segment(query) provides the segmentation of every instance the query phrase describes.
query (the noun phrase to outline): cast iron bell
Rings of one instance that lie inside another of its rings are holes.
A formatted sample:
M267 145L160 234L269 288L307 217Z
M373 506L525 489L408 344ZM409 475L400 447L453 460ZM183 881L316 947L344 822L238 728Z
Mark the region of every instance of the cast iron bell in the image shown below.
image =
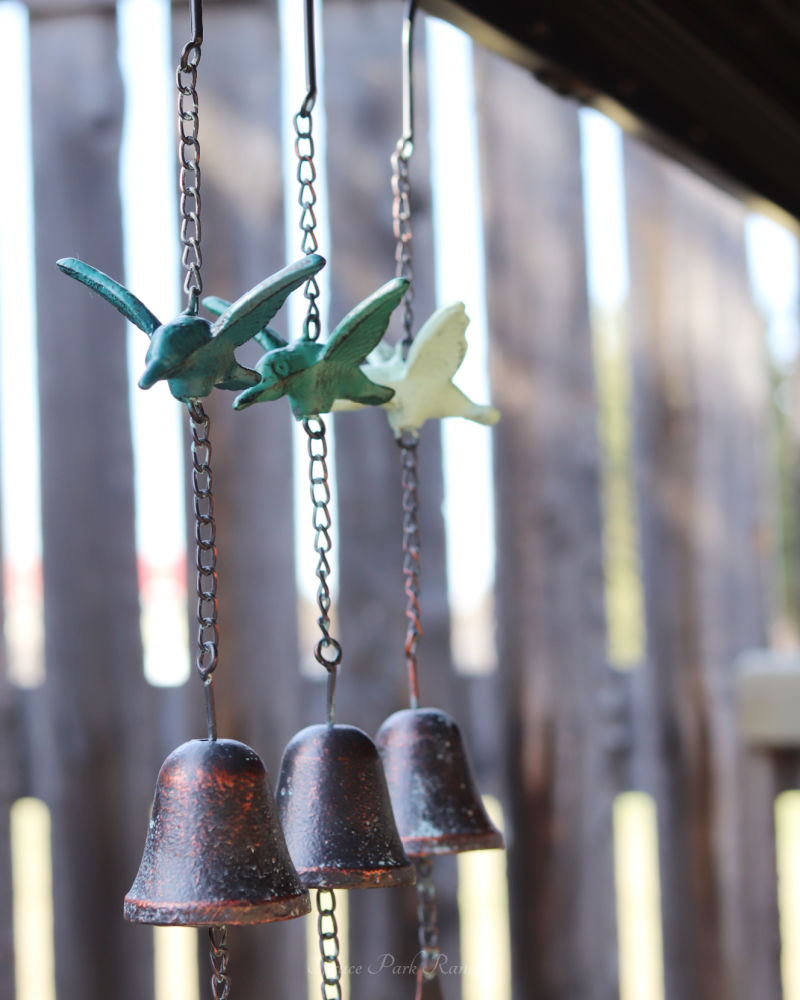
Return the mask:
M165 761L159 774L145 848L138 874L124 902L124 917L131 922L170 925L208 926L270 922L301 916L310 911L310 899L291 863L262 761L252 749L234 739L192 740L178 747Z
M386 782L377 748L367 734L354 726L322 724L308 727L295 735L284 751L277 788L277 803L290 854L304 885L325 888L351 888L384 887L415 883L415 871L405 852L396 828Z
M404 847L410 856L460 853L464 851L503 847L503 836L492 824L482 804L459 728L451 717L437 708L404 709L393 714L381 725L376 737L376 744L381 755L397 824Z

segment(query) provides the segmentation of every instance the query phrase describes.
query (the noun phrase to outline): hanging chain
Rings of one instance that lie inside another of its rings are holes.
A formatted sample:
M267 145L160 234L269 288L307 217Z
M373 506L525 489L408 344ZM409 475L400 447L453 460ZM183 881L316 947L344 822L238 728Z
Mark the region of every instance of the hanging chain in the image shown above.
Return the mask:
M320 964L322 977L321 994L323 1000L341 1000L341 969L337 922L335 916L336 894L328 888L317 889L316 904L318 916L318 927L319 945L321 960Z
M213 686L213 674L217 666L219 641L216 562L216 531L214 515L213 481L210 464L212 452L209 436L210 420L201 403L195 399L188 404L192 434L191 451L196 550L197 639L198 645L196 668L205 688L209 739L216 740L216 721Z
M210 951L209 952L212 969L211 984L213 1000L228 1000L231 988L231 981L227 974L227 968L229 956L227 946L227 926L209 928Z
M203 287L201 273L202 257L200 245L201 238L200 157L197 82L197 69L201 55L201 39L196 37L184 46L176 76L177 87L179 92L178 109L179 133L179 166L180 212L181 216L180 235L182 246L182 264L186 271L184 286L188 299L187 308L195 313Z
M332 547L330 531L332 523L329 508L331 497L328 479L326 430L324 421L319 415L303 419L303 426L308 436L309 474L310 490L313 509L314 549L318 556L316 573L318 580L317 602L320 614L317 620L322 636L315 646L315 658L328 672L327 720L333 724L337 668L342 656L340 643L330 635L330 618L331 598L328 580L331 570L328 555Z
M319 249L315 231L317 223L314 207L317 200L314 184L316 180L316 169L314 163L314 143L312 135L312 118L310 110L304 105L303 109L293 117L296 136L295 149L298 160L297 179L300 185L298 199L301 208L300 229L302 233L301 248L304 254L314 253ZM304 295L308 304L303 330L303 337L314 342L319 338L321 326L319 309L317 303L320 291L316 276L312 275L305 284Z
M427 979L433 979L437 974L440 958L438 936L436 890L432 877L433 863L429 857L420 857L415 859L417 874L418 916L419 930L420 960L423 976Z
M395 273L397 277L405 278L410 282L403 298L403 357L406 358L413 340L413 324L414 320L413 305L414 301L411 216L410 197L409 161L413 145L406 139L400 139L391 158L392 171L393 213L393 230L396 242L395 254L396 268Z
M407 626L404 649L408 671L410 708L417 708L419 704L419 693L417 651L423 630L420 623L421 609L419 601L421 564L420 559L420 538L418 516L418 479L417 438L404 435L397 439L401 449L402 463L401 477L403 518L403 572L407 602L406 610Z

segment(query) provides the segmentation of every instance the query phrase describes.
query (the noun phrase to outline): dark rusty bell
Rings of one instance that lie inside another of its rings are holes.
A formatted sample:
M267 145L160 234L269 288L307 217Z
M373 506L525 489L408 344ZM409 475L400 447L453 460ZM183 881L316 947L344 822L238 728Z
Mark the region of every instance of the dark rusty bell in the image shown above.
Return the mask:
M263 763L253 750L234 739L192 740L178 747L165 761L159 774L143 858L136 878L124 902L124 917L131 922L170 925L206 926L270 922L301 916L310 911L310 899L291 863Z
M367 734L354 726L321 724L308 727L296 734L287 746L282 759L276 796L280 817L291 856L302 881L307 887L346 888L388 887L415 883L415 871L405 852L396 828L387 787L379 755L373 742Z
M381 726L376 737L376 743L381 755L397 824L406 852L411 856L460 853L465 851L504 847L502 835L491 823L480 798L459 728L451 717L437 708L401 710L390 716Z

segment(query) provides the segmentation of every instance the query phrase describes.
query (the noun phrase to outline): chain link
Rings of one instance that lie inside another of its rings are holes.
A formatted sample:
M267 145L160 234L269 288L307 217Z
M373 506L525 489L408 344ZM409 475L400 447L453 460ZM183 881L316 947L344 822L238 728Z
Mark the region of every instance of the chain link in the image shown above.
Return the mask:
M216 561L217 555L212 472L210 466L212 451L209 435L210 420L201 403L195 400L188 404L192 435L191 445L193 500L195 520L197 621L198 625L196 669L206 688L209 737L216 740L216 722L213 701L213 674L217 666L219 640Z
M180 237L182 245L182 264L186 271L184 290L188 297L188 307L195 312L203 287L201 274L202 258L201 249L200 148L198 137L199 128L197 84L197 69L201 55L200 41L192 40L184 47L176 74L176 82L179 95L178 106L179 139Z
M318 916L318 925L319 947L321 959L320 965L322 977L321 992L323 1000L341 1000L341 969L337 922L335 916L336 894L328 888L317 889L316 904Z
M417 874L418 916L420 953L420 959L423 976L427 979L433 979L437 974L440 958L440 952L438 940L438 916L435 885L432 878L433 864L429 857L420 857L415 859Z
M407 357L408 351L413 341L413 324L414 320L413 305L414 297L410 193L409 164L411 145L406 139L400 139L391 158L392 172L393 212L393 230L396 242L395 255L396 267L395 276L408 279L409 284L403 299L403 358Z
M406 612L407 626L404 650L408 672L410 708L417 708L419 704L419 692L417 650L423 632L420 621L421 609L419 600L421 563L420 558L420 537L418 517L418 472L417 439L404 435L397 440L401 449L402 465L401 477L403 518L403 565L404 587L407 600Z
M330 635L330 611L332 602L328 581L331 571L328 554L333 546L330 531L332 524L329 507L331 496L328 479L326 430L324 420L317 415L303 419L303 426L308 437L309 473L310 491L313 509L312 524L315 532L314 549L318 557L316 573L318 580L317 602L320 614L317 620L322 636L315 646L315 658L328 672L328 695L327 714L329 723L333 723L336 675L342 655L340 643Z
M313 158L315 150L312 134L312 117L310 112L300 111L294 118L295 134L295 150L298 160L297 179L300 186L298 200L301 210L300 222L299 226L302 233L301 248L304 254L314 253L319 249L316 234L317 221L314 207L318 201L314 185L317 176ZM306 339L315 341L319 338L321 327L320 315L317 303L320 291L316 276L312 275L305 284L304 295L308 304L303 330L303 335Z
M227 974L227 968L229 956L227 946L227 927L209 927L209 936L210 948L209 953L212 969L211 984L213 1000L228 1000L231 988L231 981Z

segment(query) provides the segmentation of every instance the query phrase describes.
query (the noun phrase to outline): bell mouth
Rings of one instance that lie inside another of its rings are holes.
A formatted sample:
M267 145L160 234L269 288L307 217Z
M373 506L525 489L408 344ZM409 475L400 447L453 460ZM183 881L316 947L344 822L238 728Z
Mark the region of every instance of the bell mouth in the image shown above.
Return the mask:
M245 925L286 920L306 915L311 911L310 899L306 891L293 898L255 903L237 900L188 904L177 902L155 903L133 897L129 894L124 898L123 915L128 922L170 926L180 925L187 926Z

